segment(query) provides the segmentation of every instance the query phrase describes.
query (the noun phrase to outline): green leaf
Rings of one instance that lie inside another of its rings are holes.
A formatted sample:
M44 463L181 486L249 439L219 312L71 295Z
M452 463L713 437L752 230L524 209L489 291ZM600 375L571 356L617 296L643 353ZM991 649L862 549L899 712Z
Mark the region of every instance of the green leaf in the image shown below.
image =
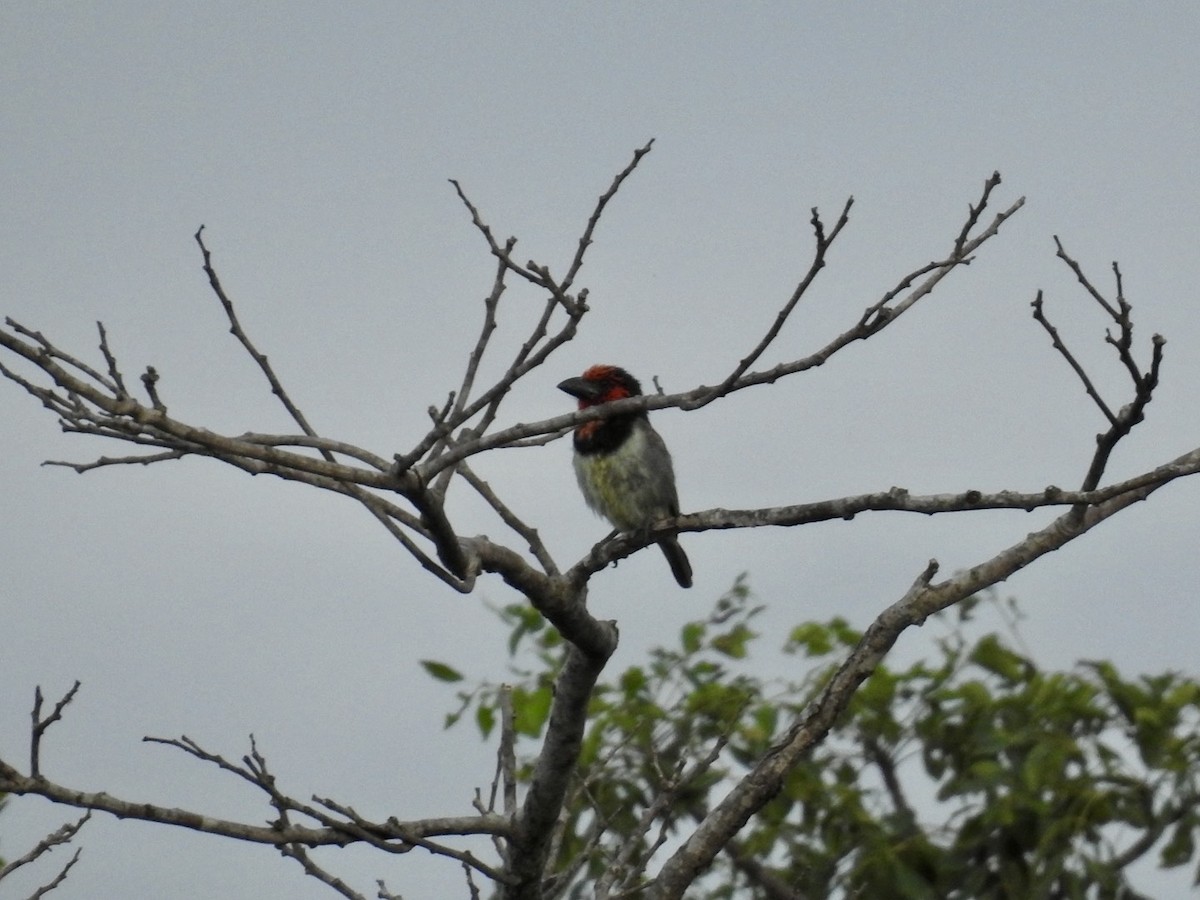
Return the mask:
M495 720L496 716L495 711L491 706L480 704L476 710L476 722L484 739L488 738L495 725Z
M644 670L640 667L634 666L626 670L621 676L621 688L626 697L632 697L640 692L645 688L647 680Z
M829 629L825 626L818 623L806 623L795 627L789 634L788 640L784 648L786 652L795 652L800 649L809 657L823 656L833 651L833 640Z
M689 654L695 653L700 649L706 629L705 623L700 622L692 622L685 624L681 632L681 644L685 652Z
M420 663L425 669L427 673L437 680L445 682L457 682L463 680L463 675L455 669L444 663L431 660L421 660Z
M1025 677L1028 665L1028 661L1002 644L997 635L989 634L980 640L971 653L969 658L974 663L1011 683L1019 682Z
M1189 863L1195 851L1195 846L1193 833L1194 823L1190 822L1185 819L1176 826L1170 839L1162 849L1160 856L1163 866L1168 868L1180 866Z
M514 688L513 697L514 727L517 733L533 737L538 737L548 716L552 698L552 692L548 684L531 691L520 686Z
M713 648L727 657L738 659L743 659L747 654L746 645L757 635L743 624L738 624L728 632L713 637L710 643Z

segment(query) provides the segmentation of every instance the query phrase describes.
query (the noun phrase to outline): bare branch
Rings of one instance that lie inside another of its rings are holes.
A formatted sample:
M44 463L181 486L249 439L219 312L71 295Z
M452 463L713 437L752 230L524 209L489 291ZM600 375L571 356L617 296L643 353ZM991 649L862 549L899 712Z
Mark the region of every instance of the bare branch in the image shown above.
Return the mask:
M481 896L478 888L474 882L472 867L467 863L463 861L462 866L467 884L471 900L480 900Z
M1123 496L1141 497L1174 480L1200 473L1200 448L1184 454L1154 469L1119 483L1087 491L1065 491L1053 485L1036 492L1003 491L988 493L973 489L954 494L912 495L905 489L895 487L887 491L794 505L746 510L715 509L687 514L658 524L643 534L620 534L595 544L587 555L566 572L566 578L581 582L613 563L629 556L667 534L740 528L789 527L824 521L849 520L864 512L904 512L930 515L977 510L1005 509L1031 511L1038 508L1064 506L1093 507Z
M1039 290L1035 299L1031 304L1034 318L1048 333L1056 350L1063 356L1081 380L1087 393L1094 401L1111 424L1116 425L1118 420L1095 388L1082 366L1071 353L1062 341L1058 331L1048 320L1044 313L1043 304L1043 293Z
M789 299L777 314L775 320L761 340L739 363L722 383L712 389L712 399L724 396L745 372L757 361L778 335L794 309L825 265L827 251L849 220L849 212L854 201L851 196L846 202L833 230L826 236L818 209L813 207L811 222L815 236L815 246L813 259L806 274L802 278Z
M90 810L74 822L66 823L39 841L37 845L25 854L5 865L0 865L0 881L21 867L37 860L57 846L68 844L91 817ZM54 880L41 888L33 896L38 897L54 889L65 879L68 872L78 859L81 851L77 849L71 858L58 873Z
M898 286L865 310L857 324L811 355L758 372L745 372L731 382L728 378L715 388L703 386L688 392L668 395L651 394L596 406L539 422L518 425L488 434L479 433L457 443L445 452L421 465L422 474L427 480L461 460L488 450L514 446L531 437L561 432L584 422L635 411L674 408L689 411L703 407L715 399L753 386L772 383L786 376L822 365L843 348L858 340L865 340L881 330L930 293L951 270L969 261L967 255L929 264L902 278ZM1020 198L1006 210L998 214L983 232L962 246L962 253L969 255L997 233L1002 224L1021 208L1025 198ZM416 462L427 448L419 448L397 460L397 468L402 471ZM931 272L926 279L893 305L893 301L918 277ZM797 301L806 288L803 281L793 296ZM539 364L549 344L536 357Z
M291 399L272 369L266 356L257 349L241 325L232 302L227 296L211 263L211 254L203 240L202 225L194 237L202 252L205 271L230 323L230 329L267 377L272 389L304 433L319 450L327 463L335 464L334 453L338 452L361 459L368 459L381 473L388 472L390 467L373 454L339 443L333 448L320 441L303 414ZM440 559L448 571L443 574L424 553L414 553L423 566L451 584L465 576L468 566L457 537L446 519L441 505L433 499L423 486L410 483L407 489L392 485L412 501L420 514L423 533L433 541ZM374 499L360 488L364 486L376 486L345 478L346 483L342 492L358 500L374 512ZM416 547L407 539L402 542L411 553ZM401 473L392 470L391 475L399 480Z
M60 397L51 390L34 384L0 363L0 374L17 384L32 396L39 400L46 409L59 416L70 415L81 411L81 405L77 400L73 403L68 399Z
M666 404L688 410L703 406L720 396L755 385L774 382L782 377L822 365L843 348L856 341L867 339L889 325L921 299L931 293L940 281L956 267L969 263L970 257L981 245L997 234L1000 227L1025 204L1022 196L1005 211L996 215L990 225L975 238L964 242L962 233L956 242L954 253L950 258L921 267L903 277L895 288L885 293L882 298L864 311L857 324L828 343L821 349L807 357L778 365L769 370L742 374L719 393L710 390L700 394L697 400ZM989 179L978 207L972 207L967 227L973 226L986 203L993 186ZM810 268L810 273L800 285L790 302L793 306L817 272ZM844 224L850 205L849 200L841 218L826 242L832 241ZM822 260L821 233L818 228L818 260ZM916 288L908 290L916 278L928 275ZM905 291L909 292L898 302L894 301ZM791 312L786 305L784 311Z
M302 867L306 874L318 880L350 900L366 900L366 896L353 890L343 881L316 864L303 846L291 844L279 847L282 856L296 860Z
M15 795L35 795L63 805L108 813L118 818L153 822L226 837L249 843L260 843L279 847L290 844L299 844L310 848L322 846L344 846L365 840L350 831L354 822L318 828L294 824L283 827L244 823L217 818L186 810L121 799L106 793L90 793L67 788L42 777L34 778L21 775L16 769L0 760L0 790ZM492 814L464 817L446 817L407 821L391 818L384 822L371 824L370 832L378 840L412 842L418 838L457 835L489 835L509 833L511 826L506 817ZM293 808L308 815L310 810L298 801ZM229 770L246 777L230 764Z
M100 349L105 359L110 377L115 388L116 395L120 398L128 397L129 395L118 367L117 362L108 345L107 334L102 322L96 322L100 338Z
M1081 267L1065 250L1060 240L1055 236L1056 256L1069 267L1085 290L1109 316L1117 327L1117 336L1106 331L1106 342L1116 349L1119 361L1128 373L1134 388L1134 398L1115 414L1100 398L1081 366L1067 350L1055 331L1044 318L1040 291L1033 304L1034 316L1049 332L1055 346L1081 378L1089 394L1097 402L1109 423L1107 431L1097 436L1097 447L1081 486L1083 490L1090 490L1099 484L1115 446L1144 418L1145 409L1151 400L1158 383L1165 339L1156 333L1152 338L1152 357L1150 366L1144 373L1132 355L1133 325L1131 316L1132 308L1125 298L1121 273L1117 262L1112 264L1117 293L1116 303L1108 301L1086 276Z
M972 231L978 223L980 214L985 210L993 190L1001 184L1001 174L996 170L985 183L982 196L978 204L968 206L968 217L955 243L953 257L958 258L965 258L969 252L965 249Z
M450 583L465 576L468 566L457 538L445 517L443 508L419 485L410 482L407 489L395 483L389 487L405 494L417 507L425 535L433 541L440 559L448 571L444 576L426 555L414 553L423 566ZM267 357L258 350L241 325L232 302L226 294L212 265L211 254L204 242L201 225L194 237L202 252L204 271L230 322L230 329L265 375L273 391L308 438L317 439L316 433L284 388L270 365ZM372 454L340 443L334 449L315 439L311 445L317 447L327 463L335 464L334 453L339 452L361 459L367 458L382 473L389 472L390 467ZM372 509L374 501L361 487L374 486L355 479L339 479L345 483L343 492ZM403 473L391 471L392 478L401 479ZM415 550L411 541L405 540L406 549Z
M16 333L30 339L40 347L40 354L48 361L58 360L67 366L77 370L88 378L102 385L105 389L114 394L122 393L116 383L88 365L55 347L39 332L28 329L9 317L6 317L5 322ZM36 359L32 359L36 364L40 364Z
M417 490L416 480L402 475L366 470L298 454L191 426L172 418L160 410L144 406L131 399L120 399L71 374L55 362L53 354L45 353L4 331L0 331L0 344L42 369L72 399L58 398L55 410L64 416L77 415L79 428L88 429L88 420L83 416L96 416L104 428L110 429L110 436L136 441L148 435L165 444L183 444L187 450L200 447L215 455L241 457L268 464L268 471L279 476L314 474L339 481L400 492ZM85 411L84 404L90 405L91 411Z
M650 152L654 143L653 137L641 148L635 151L629 164L615 177L608 190L599 197L597 204L578 243L578 248L561 285L563 291L569 290L582 266L585 254L592 241L592 237L599 220L607 205L615 196L624 182L634 171L644 156Z
M80 857L82 850L77 848L74 853L55 877L48 883L40 887L30 896L29 900L38 900L55 889L63 883L72 867L76 864Z
M388 472L392 463L375 454L351 444L323 437L306 435L279 435L247 432L239 435L238 439L262 446L283 446L306 447L316 449L325 454L342 455L359 461L381 472Z
M509 527L524 540L544 571L553 577L559 574L557 566L541 539L537 530L524 522L497 496L488 483L474 473L464 461L458 465L458 472L483 498Z
M81 474L94 469L117 465L148 465L152 463L182 458L186 453L181 450L172 450L155 454L121 457L111 457L103 456L90 463L74 463L67 461L50 460L44 461L41 465L68 467Z
M1121 322L1121 315L1118 311L1091 283L1083 271L1079 263L1067 255L1057 235L1054 238L1057 250L1056 256L1061 259L1073 272L1079 282L1089 294L1109 315L1116 322Z
M453 430L472 420L482 412L481 420L455 442L456 446L474 442L494 421L500 404L515 382L539 366L559 347L574 337L580 320L587 310L586 291L579 292L578 301L570 301L567 322L553 336L547 337L550 320L559 302L553 294L545 303L541 317L505 372L499 380L475 399L432 430L408 453L396 456L394 471L405 472L428 454L424 475L430 479L440 471L451 468L457 461L471 454L441 453L439 446Z
M269 474L329 490L352 498L368 508L422 565L458 591L470 590L469 563L460 540L446 518L440 502L417 476L397 471L375 455L345 443L326 440L311 434L304 421L305 436L272 436L256 434L228 437L172 419L160 408L151 408L105 390L102 376L95 375L101 386L79 379L54 361L65 356L45 349L53 346L41 335L35 347L1 330L0 343L41 368L68 396L37 387L5 369L3 374L10 375L64 419L64 428L166 449L174 453L153 455L151 462L187 453L210 456L254 474ZM401 494L413 503L417 516L386 503L363 488L376 488ZM433 543L442 565L421 551L402 527ZM337 462L334 453L368 462L372 470ZM317 448L323 459L282 449L288 445ZM97 467L97 463L66 464L81 472ZM33 334L26 329L15 327L19 332ZM509 564L525 564L510 559ZM113 464L106 457L103 465Z
M476 858L470 851L459 850L434 842L423 836L415 835L400 835L399 839L412 847L398 847L380 843L375 845L392 853L406 853L413 847L419 847L437 856L444 856L457 861L476 870L499 884L507 883L510 879L502 872ZM373 829L378 827L375 823L369 822L349 807L323 797L313 797L313 801L345 817L347 821L361 830L364 838L369 838Z
M479 365L496 326L496 310L501 297L506 288L505 277L508 268L502 258L497 267L492 289L484 301L485 314L481 331L469 356L462 383L456 397L454 412L460 414L465 406L473 388ZM510 236L505 245L505 256L509 255L515 247L516 239ZM446 414L442 414L441 419L446 420Z
M30 771L33 778L40 778L40 746L42 737L47 729L53 724L61 720L63 710L73 700L81 685L80 681L76 680L73 685L56 704L52 712L45 719L41 718L41 712L43 701L43 697L40 686L36 686L34 704L31 714L32 722L30 748Z
M457 181L451 180L460 199L470 212L473 224L483 235L492 253L500 262L492 292L485 304L484 327L468 362L468 371L454 411L444 423L429 433L413 450L396 458L396 471L405 471L433 449L433 458L438 458L437 446L453 430L460 427L482 412L482 418L471 431L471 437L483 434L495 419L501 401L517 380L544 362L553 351L573 337L580 320L587 310L585 289L573 299L568 292L582 265L587 248L604 209L653 144L653 140L635 153L632 161L614 180L607 191L601 195L580 240L577 252L563 281L556 282L547 267L531 262L526 266L517 265L510 257L516 241L511 237L502 248ZM504 271L511 271L550 293L540 318L501 378L472 402L467 403L467 394L474 379L474 370L494 327L494 310L502 290ZM550 319L559 306L567 313L567 321L555 335L548 337ZM452 468L461 456L427 472L427 477ZM456 443L461 443L468 435L462 435Z
M202 253L204 271L208 277L211 288L222 305L230 324L230 331L239 341L250 356L259 367L270 384L272 393L276 395L294 420L306 435L315 436L315 432L308 423L303 414L293 402L274 372L267 357L258 350L241 325L232 302L227 295L213 266L211 254L203 239L204 226L202 224L195 234L194 238Z
M483 220L476 206L470 201L460 183L455 179L449 179L461 201L471 215L472 223L483 236L493 256L497 258L505 268L538 287L548 287L543 276L532 269L517 264L511 257L511 251L515 246L515 239L510 238L501 249L490 228Z

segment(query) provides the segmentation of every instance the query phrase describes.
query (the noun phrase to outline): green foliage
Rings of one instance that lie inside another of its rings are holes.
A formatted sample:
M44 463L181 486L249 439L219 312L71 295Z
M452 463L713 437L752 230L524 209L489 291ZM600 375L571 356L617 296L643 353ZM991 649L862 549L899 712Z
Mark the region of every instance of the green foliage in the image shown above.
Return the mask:
M967 636L978 603L987 601L1014 625L1018 612L987 594L940 618L946 630L930 659L899 670L881 666L862 686L830 738L788 776L780 793L746 826L689 898L769 898L772 882L804 897L1137 899L1125 873L1131 863L1156 849L1160 866L1192 864L1200 819L1200 684L1175 673L1125 678L1108 662L1086 662L1064 672L1045 671L1001 635ZM630 868L642 866L678 828L690 825L778 739L789 721L815 698L844 654L861 636L843 620L796 625L780 650L810 667L798 681L763 680L746 664L759 636L751 627L761 612L741 577L707 617L682 626L677 647L654 649L645 663L614 674L597 685L557 863L564 870L581 862L574 883L589 882L614 863L614 847L634 847ZM499 613L509 628L515 679L511 693L519 751L532 757L548 715L561 648L561 638L529 607L511 606ZM448 727L474 706L479 732L488 738L499 718L500 686L482 684L459 693L460 709L446 719ZM663 807L650 828L638 824L656 800Z
M460 681L464 678L457 670L446 664L431 660L421 660L420 663L431 676L437 680L447 682L455 682Z

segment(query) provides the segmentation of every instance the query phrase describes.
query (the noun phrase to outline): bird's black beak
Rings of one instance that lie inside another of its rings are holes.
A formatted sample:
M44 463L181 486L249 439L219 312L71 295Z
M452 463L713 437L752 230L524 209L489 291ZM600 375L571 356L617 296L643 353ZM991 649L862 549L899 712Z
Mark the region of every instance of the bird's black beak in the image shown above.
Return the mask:
M559 389L581 400L588 401L593 401L599 398L603 392L603 387L595 382L587 380L581 377L575 377L564 380L557 385Z

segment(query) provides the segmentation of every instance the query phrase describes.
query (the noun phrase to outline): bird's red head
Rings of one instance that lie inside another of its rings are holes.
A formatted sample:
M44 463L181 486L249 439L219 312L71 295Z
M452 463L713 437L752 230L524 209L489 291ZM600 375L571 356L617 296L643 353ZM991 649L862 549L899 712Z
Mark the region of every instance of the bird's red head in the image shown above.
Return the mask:
M624 369L615 366L602 364L590 366L580 377L567 379L558 385L559 388L577 398L581 409L642 394L640 383Z

